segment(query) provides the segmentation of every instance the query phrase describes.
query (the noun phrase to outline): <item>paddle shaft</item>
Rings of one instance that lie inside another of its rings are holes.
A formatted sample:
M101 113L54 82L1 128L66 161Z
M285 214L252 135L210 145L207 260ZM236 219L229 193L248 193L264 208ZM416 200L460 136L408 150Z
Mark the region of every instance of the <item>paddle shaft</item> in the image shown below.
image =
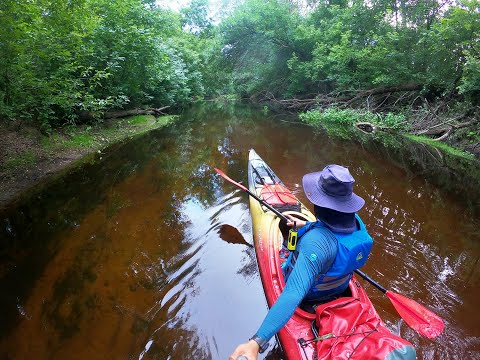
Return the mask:
M385 288L362 271L358 269L357 269L353 271L359 275L383 293L385 294L387 291L387 289Z
M287 222L290 220L287 218L281 213L269 204L262 199L258 197L253 193L250 190L246 189L245 191L251 196L258 201L263 205L276 214L278 217L286 222Z
M238 187L244 191L270 210L275 213L278 217L287 222L290 220L287 218L281 213L269 204L250 191L248 188L241 184L233 180L220 170L216 168L215 167L216 172L225 179Z

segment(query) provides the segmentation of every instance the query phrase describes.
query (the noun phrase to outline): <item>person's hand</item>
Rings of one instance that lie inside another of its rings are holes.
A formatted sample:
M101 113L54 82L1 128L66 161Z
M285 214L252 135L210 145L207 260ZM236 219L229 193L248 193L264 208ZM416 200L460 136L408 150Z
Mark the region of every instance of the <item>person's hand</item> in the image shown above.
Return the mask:
M257 360L258 356L259 348L259 346L257 342L253 340L250 340L249 342L239 345L231 355L230 354L229 360L237 360L238 357L242 355L246 357L249 360Z
M285 214L285 216L289 221L287 222L287 226L293 227L294 226L294 222L296 223L296 227L299 228L300 228L306 225L306 221L302 220L299 219L291 215Z

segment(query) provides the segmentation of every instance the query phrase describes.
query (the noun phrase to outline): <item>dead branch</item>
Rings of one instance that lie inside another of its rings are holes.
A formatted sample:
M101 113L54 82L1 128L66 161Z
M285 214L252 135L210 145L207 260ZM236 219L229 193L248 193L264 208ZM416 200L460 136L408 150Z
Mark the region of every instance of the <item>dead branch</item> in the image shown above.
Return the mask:
M478 122L478 119L475 119L470 121L459 124L449 124L449 129L447 129L447 131L439 137L432 140L439 141L443 140L447 138L455 131L462 128L468 127Z
M417 91L421 90L424 86L417 84L405 84L400 86L388 87L384 87L367 90L361 92L354 97L349 100L348 103L349 105L353 103L358 100L367 96L376 95L388 94L400 92L411 91Z
M362 100L366 101L369 108L378 109L388 102L393 93L408 93L406 94L401 94L395 103L405 101L402 99L412 97L412 93L421 90L422 85L414 84L399 85L401 86L375 88L367 90L359 91L338 92L326 94L319 94L314 97L306 98L278 99L271 93L264 93L263 101L271 102L288 109L307 110L314 107L319 108L323 108L329 106L350 107Z
M467 127L472 125L479 121L479 120L475 118L469 121L462 123L455 123L460 120L461 120L467 116L469 112L468 111L456 117L448 119L440 123L433 125L428 126L428 127L414 132L415 135L442 135L435 140L442 140L451 135L454 131L458 129Z

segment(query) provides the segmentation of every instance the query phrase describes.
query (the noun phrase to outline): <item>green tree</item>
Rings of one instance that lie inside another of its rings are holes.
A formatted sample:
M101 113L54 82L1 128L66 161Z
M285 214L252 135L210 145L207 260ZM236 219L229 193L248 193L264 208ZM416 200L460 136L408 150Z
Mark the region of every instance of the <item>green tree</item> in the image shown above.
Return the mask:
M0 19L4 25L0 29L0 116L4 118L23 118L36 120L45 127L78 122L83 111L101 112L109 109L150 105L183 105L193 97L203 96L202 74L198 70L203 59L190 34L182 30L182 19L180 15L157 7L152 1L138 0L82 0L71 2L56 0L34 0L27 2L7 0L0 4Z
M287 1L277 0L266 1L254 0L248 0L235 9L232 15L223 21L220 28L224 44L223 51L224 55L231 65L233 71L232 75L234 84L240 93L245 94L261 93L268 90L277 95L288 91L289 85L288 77L290 71L287 65L287 61L297 49L294 40L294 30L300 18L296 7Z
M210 35L213 29L212 20L209 16L208 0L192 0L189 6L181 10L182 17L184 26L190 31L195 34Z

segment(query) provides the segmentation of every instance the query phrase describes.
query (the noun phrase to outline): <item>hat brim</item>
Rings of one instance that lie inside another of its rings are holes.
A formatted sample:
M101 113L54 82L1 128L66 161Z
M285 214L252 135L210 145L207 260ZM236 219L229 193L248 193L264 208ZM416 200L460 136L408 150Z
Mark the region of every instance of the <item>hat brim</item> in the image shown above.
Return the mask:
M302 180L304 192L310 202L318 206L327 208L346 213L353 213L358 211L365 205L365 200L354 193L349 197L346 198L334 197L325 193L319 185L319 180L321 175L321 171L319 172L311 173L304 175Z

